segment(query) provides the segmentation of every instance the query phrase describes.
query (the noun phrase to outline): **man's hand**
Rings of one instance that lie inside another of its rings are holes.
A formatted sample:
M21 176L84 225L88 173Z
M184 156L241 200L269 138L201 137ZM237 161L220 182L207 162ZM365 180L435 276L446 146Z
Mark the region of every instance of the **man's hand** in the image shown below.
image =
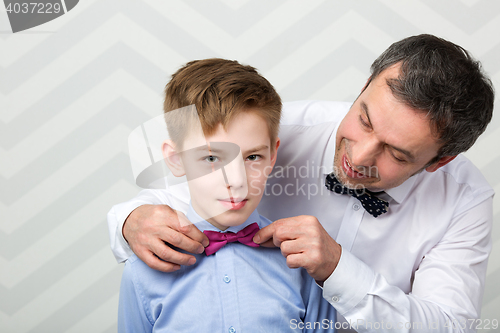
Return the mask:
M303 267L319 284L325 281L333 272L337 266L341 253L341 246L334 240L330 236L315 217L303 215L289 218L281 219L261 229L254 237L254 242L259 243L264 246L270 246L274 245L281 248L282 254L286 257L288 267L293 268Z
M169 247L165 242L179 248L191 253L202 253L209 242L207 236L197 229L181 212L173 210L168 205L144 205L137 208L129 215L124 224L122 232L134 253L151 268L166 272L172 272L178 270L181 265L193 265L197 260L194 256L178 252Z

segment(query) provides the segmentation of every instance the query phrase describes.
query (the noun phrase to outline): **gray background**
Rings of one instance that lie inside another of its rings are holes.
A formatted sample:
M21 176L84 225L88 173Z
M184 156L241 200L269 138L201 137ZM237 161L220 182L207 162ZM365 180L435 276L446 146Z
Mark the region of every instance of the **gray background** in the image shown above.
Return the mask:
M170 75L182 64L190 60L209 57L231 58L257 67L275 86L285 101L312 99L352 101L368 78L370 62L393 42L409 35L432 33L462 45L482 61L498 90L500 86L500 2L488 0L433 0L411 1L389 0L352 1L216 0L165 1L153 0L86 0L58 19L22 33L12 35L4 8L0 11L0 200L0 332L115 332L119 284L122 265L116 264L109 248L105 214L112 205L130 198L139 191L134 183L128 155L127 138L133 128L161 113L162 90ZM487 131L467 154L483 172L493 187L500 191L499 161L500 121L497 113ZM500 200L497 195L494 208L495 222L493 253L490 260L482 317L486 319L500 319Z

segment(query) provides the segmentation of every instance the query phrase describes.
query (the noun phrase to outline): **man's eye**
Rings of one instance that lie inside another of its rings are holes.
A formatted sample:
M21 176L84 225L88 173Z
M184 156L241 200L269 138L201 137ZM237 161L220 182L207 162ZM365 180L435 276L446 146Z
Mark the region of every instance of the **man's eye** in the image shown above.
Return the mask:
M402 162L400 163L406 162L406 160L398 158L396 155L392 154L391 154L393 157L397 162Z
M368 122L365 121L361 115L359 118L360 122L363 127L370 128L370 124L369 126Z
M203 159L206 161L210 163L214 163L219 161L219 158L217 156L209 155L211 156L207 156Z
M252 161L257 161L261 159L262 157L259 155L249 155L247 158L247 160Z

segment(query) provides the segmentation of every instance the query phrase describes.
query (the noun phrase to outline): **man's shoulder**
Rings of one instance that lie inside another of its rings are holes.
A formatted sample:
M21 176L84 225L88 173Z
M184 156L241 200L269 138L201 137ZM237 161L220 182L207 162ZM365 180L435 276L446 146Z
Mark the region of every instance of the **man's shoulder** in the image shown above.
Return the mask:
M340 122L348 111L352 103L348 102L322 101L316 101L313 100L309 101L297 101L284 103L283 108L283 117L281 124L285 126L290 125L313 126L328 122Z
M277 166L289 165L292 163L297 163L302 164L309 160L320 163L323 156L328 145L334 145L330 138L334 137L335 132L345 115L349 110L351 104L344 102L316 101L299 101L284 103L284 111L279 134L282 144L279 149ZM330 158L329 154L326 158ZM333 161L333 154L331 157Z
M425 188L433 188L432 193L438 194L443 197L442 200L448 200L456 205L458 211L462 211L472 207L480 203L494 195L494 191L479 169L469 160L464 155L458 155L454 160L432 173L424 172L420 182L424 187L422 190L426 193ZM435 201L440 203L440 200Z
M481 172L468 158L461 154L452 161L443 167L435 171L441 173L445 176L450 177L458 184L461 184L469 187L475 191L493 191L490 185L484 176Z

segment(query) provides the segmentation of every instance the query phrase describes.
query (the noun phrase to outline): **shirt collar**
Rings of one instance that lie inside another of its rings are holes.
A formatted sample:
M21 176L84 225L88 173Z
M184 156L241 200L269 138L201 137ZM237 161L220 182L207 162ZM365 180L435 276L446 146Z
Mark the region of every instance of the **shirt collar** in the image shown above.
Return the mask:
M187 213L187 217L189 221L193 223L200 231L208 230L220 232L222 231L210 223L202 218L202 217L198 215L190 203ZM249 217L245 222L241 224L236 226L231 226L222 232L231 232L236 233L244 228L249 225L255 222L258 223L259 227L262 228L262 220L257 210L254 210Z
M410 191L413 187L416 180L417 175L414 175L408 179L400 185L396 187L385 190L386 193L393 199L398 203L401 203L408 195Z

